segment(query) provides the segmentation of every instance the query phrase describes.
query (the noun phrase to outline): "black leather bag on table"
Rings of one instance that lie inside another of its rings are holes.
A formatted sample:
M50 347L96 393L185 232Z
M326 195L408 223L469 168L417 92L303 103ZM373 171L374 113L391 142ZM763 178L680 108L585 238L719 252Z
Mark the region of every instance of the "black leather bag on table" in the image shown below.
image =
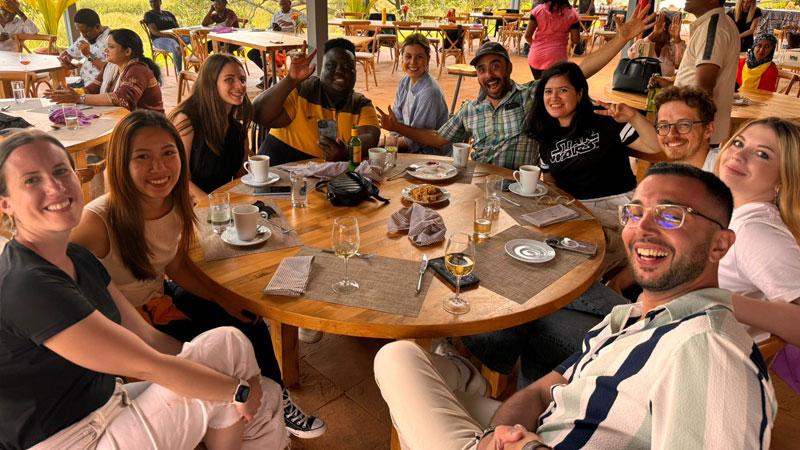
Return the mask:
M379 195L379 189L369 180L354 172L346 172L339 175L327 182L327 190L326 195L333 206L353 206L357 205L363 201L374 197L384 203L389 203L389 199L384 198ZM326 182L319 182L315 188L320 191L324 186Z
M659 59L647 57L634 58L636 59L622 58L613 74L612 87L615 90L634 92L644 94L648 92L648 83L652 75L661 72Z

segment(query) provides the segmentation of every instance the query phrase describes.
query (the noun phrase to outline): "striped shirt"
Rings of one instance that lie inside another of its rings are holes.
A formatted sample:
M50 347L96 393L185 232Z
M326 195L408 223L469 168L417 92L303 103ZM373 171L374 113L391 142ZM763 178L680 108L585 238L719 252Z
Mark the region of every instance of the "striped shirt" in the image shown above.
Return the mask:
M535 82L520 86L512 81L512 88L495 109L489 102L483 92L476 100L467 102L457 113L438 130L438 135L451 142L463 142L469 132L473 137L474 160L517 170L522 165L537 164L539 160L538 144L525 132L524 125L526 114L533 105L532 96Z
M692 292L650 311L641 319L641 304L617 306L601 323L586 334L582 348L556 369L568 380L567 384L553 386L552 391L553 401L539 419L538 433L544 442L556 449L598 448L633 449L767 449L777 405L765 362L752 340L733 316L729 291L713 288Z

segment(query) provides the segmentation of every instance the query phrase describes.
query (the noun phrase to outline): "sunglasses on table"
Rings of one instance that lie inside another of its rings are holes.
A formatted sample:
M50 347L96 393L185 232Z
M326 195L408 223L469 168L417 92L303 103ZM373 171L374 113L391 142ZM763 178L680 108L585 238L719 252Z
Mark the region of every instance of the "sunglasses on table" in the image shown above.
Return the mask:
M699 216L715 223L723 230L727 228L718 221L687 206L670 204L664 204L656 205L651 208L647 208L642 205L631 203L619 206L619 221L622 226L630 225L635 227L641 221L647 210L652 210L654 223L660 228L668 230L680 228L684 223L687 213Z

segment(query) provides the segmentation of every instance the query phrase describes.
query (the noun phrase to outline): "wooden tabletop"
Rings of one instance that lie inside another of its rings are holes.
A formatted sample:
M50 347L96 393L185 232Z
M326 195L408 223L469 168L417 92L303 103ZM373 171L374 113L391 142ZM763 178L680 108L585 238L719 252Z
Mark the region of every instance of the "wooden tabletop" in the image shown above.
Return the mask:
M438 30L441 25L448 25L447 22L438 23L429 21L415 21L421 24L417 27L413 27L423 31L431 31ZM369 26L377 28L394 28L394 21L388 21L384 23L380 20L370 20ZM334 18L329 20L329 25L343 27L345 21L353 22L353 19ZM483 30L483 25L477 24L460 24L467 29Z
M471 77L476 77L477 73L475 67L469 64L455 64L446 66L447 73L450 74L461 75Z
M208 38L220 42L234 44L265 51L284 50L288 50L302 48L307 42L305 33L299 34L270 31L259 31L239 30L228 33L209 32Z
M344 335L400 339L467 335L510 327L544 316L566 305L587 288L599 276L604 248L603 232L597 221L580 221L554 225L539 232L550 235L563 235L597 243L600 250L598 256L588 260L521 305L483 287L464 293L471 306L471 312L461 316L453 316L442 309L442 300L452 294L447 286L434 277L419 315L412 317L312 300L265 295L262 291L283 259L297 254L299 247L208 262L203 260L202 251L196 244L191 251L191 257L210 277L235 293L226 306L233 311L245 309L270 319L273 329L273 340L287 384L292 384L297 374L296 326ZM353 208L333 207L321 193L310 192L308 209L292 209L288 199L272 197L283 211L289 224L296 229L306 246L330 249L330 231L333 218L350 215L358 218L361 235L361 251L394 258L419 261L423 253L433 258L444 254L444 243L421 248L414 247L406 236L387 236L387 221L389 216L404 206L399 192L411 182L402 178L380 184L381 195L391 199L391 203L384 206L376 202L365 202ZM484 183L485 178L475 177L472 184L451 183L446 186L453 196L443 207L437 208L448 228L448 234L456 232L472 232L473 200L484 192L473 184ZM495 173L510 178L511 171L494 166L478 164L475 170ZM496 230L501 231L517 224L512 218L502 211ZM231 204L255 202L258 198L232 193ZM238 179L219 190L227 190L239 184ZM415 158L420 155L400 155L400 158ZM531 265L531 276L536 276L536 266ZM449 160L449 158L433 157L431 159Z
M0 73L14 73L35 72L48 72L62 69L63 65L56 55L45 55L33 53L25 53L31 62L27 66L23 66L19 61L20 52L0 51Z

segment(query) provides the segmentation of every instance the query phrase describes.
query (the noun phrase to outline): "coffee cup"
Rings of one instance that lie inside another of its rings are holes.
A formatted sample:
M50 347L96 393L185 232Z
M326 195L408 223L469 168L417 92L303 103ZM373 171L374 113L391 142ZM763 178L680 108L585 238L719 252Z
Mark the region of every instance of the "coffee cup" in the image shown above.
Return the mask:
M385 148L377 147L369 149L369 158L370 166L376 167L382 170L385 166L386 162L386 156L387 152Z
M269 177L270 161L270 157L265 155L254 155L249 157L247 161L243 165L244 168L252 178L253 182L263 182L267 181Z
M242 241L251 241L256 237L260 215L258 207L253 205L237 205L232 209L234 225L238 239Z
M470 152L470 145L466 143L453 143L453 165L460 168L466 167Z
M533 165L522 165L518 170L513 172L513 177L518 183L523 194L531 194L535 192L539 181L540 171L540 167Z

